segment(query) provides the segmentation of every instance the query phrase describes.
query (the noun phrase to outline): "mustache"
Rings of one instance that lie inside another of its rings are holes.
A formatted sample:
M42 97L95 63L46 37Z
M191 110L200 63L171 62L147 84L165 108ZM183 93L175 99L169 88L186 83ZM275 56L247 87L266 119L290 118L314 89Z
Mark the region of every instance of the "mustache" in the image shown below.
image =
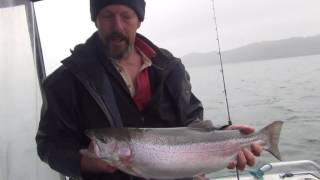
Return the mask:
M123 34L124 33L119 32L115 32L117 31L113 32L107 36L106 35L106 40L107 42L114 38L117 38L121 40L125 40L126 42L130 42L129 41L128 37Z

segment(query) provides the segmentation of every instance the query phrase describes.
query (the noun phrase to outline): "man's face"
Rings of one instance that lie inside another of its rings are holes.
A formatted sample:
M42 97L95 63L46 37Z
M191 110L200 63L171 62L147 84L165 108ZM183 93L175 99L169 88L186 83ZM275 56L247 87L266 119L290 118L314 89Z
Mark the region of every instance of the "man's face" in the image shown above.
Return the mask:
M129 52L133 49L136 35L136 31L140 26L140 22L137 15L134 10L124 5L110 5L103 8L99 13L96 20L96 27L97 25L99 35L103 43L108 54L113 58L118 59L122 59L127 57Z

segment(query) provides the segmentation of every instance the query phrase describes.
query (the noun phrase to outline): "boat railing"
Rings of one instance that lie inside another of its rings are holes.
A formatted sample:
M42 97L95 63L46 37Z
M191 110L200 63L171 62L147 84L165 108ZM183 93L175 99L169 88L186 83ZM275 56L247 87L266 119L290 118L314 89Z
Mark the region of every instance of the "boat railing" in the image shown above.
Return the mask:
M289 161L275 162L269 163L262 165L257 168L249 168L244 171L240 172L240 179L243 180L264 180L262 179L275 180L290 179L295 180L303 178L308 180L315 179L320 179L320 166L317 162L310 160L298 160L296 161ZM219 175L209 174L206 176L210 179L219 180L235 180L236 178L233 171L229 171L227 172L220 172L223 173Z
M320 172L320 165L313 161L309 160L301 160L297 161L287 161L270 163L266 164L255 170L252 170L248 172L257 179L262 179L265 174L270 171L273 170L279 169L281 171L279 174L280 179L283 179L287 177L292 177L298 175L310 175L317 178L318 179L320 179L320 177L316 175L317 174L313 171L316 170L319 174ZM295 171L291 170L295 167L299 167L299 168L303 167L304 171ZM312 169L308 168L310 167L314 168Z
M301 160L297 161L288 161L278 162L270 163L270 165L274 168L278 167L291 166L297 166L308 165L314 167L319 173L320 171L320 165L315 162L311 160Z

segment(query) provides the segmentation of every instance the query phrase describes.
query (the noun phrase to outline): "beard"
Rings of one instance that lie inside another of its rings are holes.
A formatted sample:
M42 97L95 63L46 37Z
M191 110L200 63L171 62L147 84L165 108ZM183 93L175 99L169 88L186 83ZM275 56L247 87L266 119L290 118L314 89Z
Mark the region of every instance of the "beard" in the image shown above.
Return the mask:
M113 59L119 60L128 57L129 53L133 48L133 43L131 43L128 37L127 37L123 34L119 32L114 32L104 37L105 43L105 50L108 56L112 58Z

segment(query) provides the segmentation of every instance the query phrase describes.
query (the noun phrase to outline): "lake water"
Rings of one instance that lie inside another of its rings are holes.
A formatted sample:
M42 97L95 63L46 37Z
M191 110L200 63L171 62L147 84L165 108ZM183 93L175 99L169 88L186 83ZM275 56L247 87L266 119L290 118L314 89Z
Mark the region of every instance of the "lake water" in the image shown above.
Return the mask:
M320 55L311 56L288 58L250 62L226 64L224 66L227 90L229 101L231 118L234 124L251 124L259 129L275 120L285 121L281 134L279 147L283 160L300 160L305 159L314 160L320 163L320 66ZM201 99L205 108L205 118L211 120L216 124L227 124L227 113L220 66L207 66L201 67L187 68L190 74L194 93ZM267 153L263 153L262 157L259 158L257 164L268 162L278 161Z

